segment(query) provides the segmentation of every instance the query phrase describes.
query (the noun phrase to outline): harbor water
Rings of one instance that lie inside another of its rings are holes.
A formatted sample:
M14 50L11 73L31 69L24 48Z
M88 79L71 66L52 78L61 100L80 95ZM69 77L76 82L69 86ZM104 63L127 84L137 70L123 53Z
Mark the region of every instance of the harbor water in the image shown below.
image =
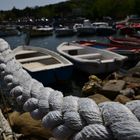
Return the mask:
M60 43L65 42L77 41L84 40L95 40L103 42L107 42L108 41L107 37L101 36L85 36L79 37L75 35L73 36L67 37L69 36L65 37L56 37L54 33L52 36L41 37L31 38L30 39L30 45L33 46L46 48L51 50L56 51L56 48ZM21 36L17 36L5 37L4 38L10 45L12 48L12 49L20 45L24 45L25 43L25 36L27 35L23 34Z

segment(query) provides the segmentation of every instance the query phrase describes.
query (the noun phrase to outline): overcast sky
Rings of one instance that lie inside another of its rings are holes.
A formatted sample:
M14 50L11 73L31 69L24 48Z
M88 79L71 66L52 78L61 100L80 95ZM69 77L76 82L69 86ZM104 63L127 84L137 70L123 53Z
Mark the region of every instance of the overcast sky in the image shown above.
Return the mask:
M29 7L42 6L46 5L60 2L65 1L67 0L0 0L0 10L9 10L13 8L14 6L18 9L23 9L28 6Z

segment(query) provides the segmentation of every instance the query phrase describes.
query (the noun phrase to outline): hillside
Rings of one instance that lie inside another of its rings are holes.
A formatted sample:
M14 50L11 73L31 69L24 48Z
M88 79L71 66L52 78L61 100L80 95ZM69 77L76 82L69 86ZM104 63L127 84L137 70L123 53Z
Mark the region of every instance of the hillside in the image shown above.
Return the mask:
M123 18L131 14L136 14L140 15L140 7L139 9L140 4L140 0L67 0L69 1L59 3L57 4L48 5L41 7L31 7L33 8L27 7L23 10L19 10L14 7L13 8L11 11L0 11L0 20L11 19L15 19L25 17L30 17L39 18L44 17L49 18L62 17L66 18L67 17L87 17L92 19L97 18L101 18L104 16L109 16L115 18Z

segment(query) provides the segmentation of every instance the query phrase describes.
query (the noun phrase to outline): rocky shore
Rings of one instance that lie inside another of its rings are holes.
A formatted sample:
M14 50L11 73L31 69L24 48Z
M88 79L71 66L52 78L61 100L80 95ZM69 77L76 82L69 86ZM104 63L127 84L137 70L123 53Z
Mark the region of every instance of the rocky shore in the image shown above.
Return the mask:
M82 89L83 96L88 96L94 100L95 100L97 104L107 101L114 101L119 102L123 104L132 100L140 100L140 61L136 66L122 73L120 72L115 72L113 73L103 80L100 79L94 75L89 76L89 81L86 83L85 84Z

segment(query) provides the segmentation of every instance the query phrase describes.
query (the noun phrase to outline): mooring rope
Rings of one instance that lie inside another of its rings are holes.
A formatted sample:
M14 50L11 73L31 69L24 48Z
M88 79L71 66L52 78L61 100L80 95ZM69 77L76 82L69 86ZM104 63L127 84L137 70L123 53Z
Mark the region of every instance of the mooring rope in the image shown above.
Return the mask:
M19 62L15 58L12 52L8 43L2 39L0 39L0 72L1 78L4 83L9 90L9 95L15 100L17 105L22 111L26 111L31 113L32 118L41 120L44 127L51 130L55 138L59 140L111 140L115 139L120 140L140 140L140 121L139 123L140 115L140 101L132 101L126 104L126 106L121 104L117 102L105 102L98 105L92 99L88 98L81 98L73 96L69 96L63 97L63 94L59 91L53 89L49 87L44 87L41 83L34 79L24 70Z

